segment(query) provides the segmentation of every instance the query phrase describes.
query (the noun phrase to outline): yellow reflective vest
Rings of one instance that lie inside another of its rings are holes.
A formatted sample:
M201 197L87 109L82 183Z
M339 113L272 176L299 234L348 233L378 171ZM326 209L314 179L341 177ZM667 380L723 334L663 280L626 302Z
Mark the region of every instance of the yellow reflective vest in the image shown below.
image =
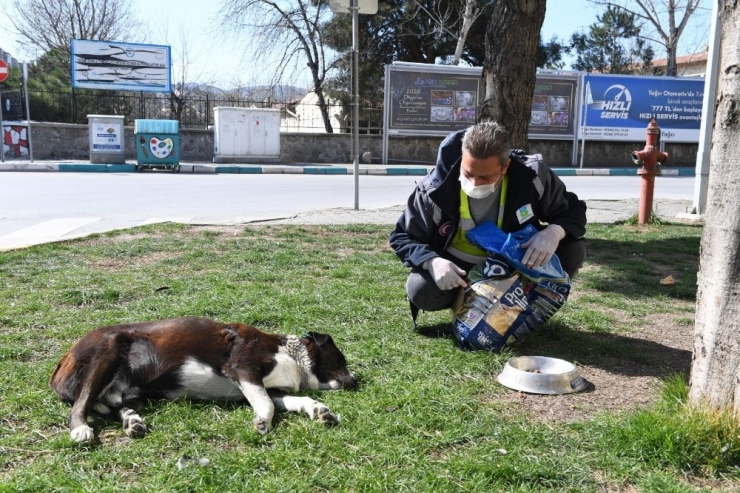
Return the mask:
M469 242L465 235L466 232L474 228L476 225L470 212L468 197L461 187L460 192L460 223L454 238L448 250L452 254L456 257L467 262L477 264L485 260L487 256L486 252Z

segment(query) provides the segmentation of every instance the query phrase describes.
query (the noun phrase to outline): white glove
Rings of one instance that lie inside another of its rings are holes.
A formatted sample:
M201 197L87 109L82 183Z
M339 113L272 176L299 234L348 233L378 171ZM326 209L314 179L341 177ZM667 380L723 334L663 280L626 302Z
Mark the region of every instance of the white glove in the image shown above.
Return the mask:
M424 268L430 272L437 286L441 290L450 290L456 287L467 287L468 283L463 278L466 274L466 272L450 261L440 257L435 257L424 262Z
M548 262L556 250L560 242L565 236L565 232L563 228L555 224L551 224L541 231L537 233L527 242L522 244L522 248L527 248L522 260L524 264L531 268L536 268Z

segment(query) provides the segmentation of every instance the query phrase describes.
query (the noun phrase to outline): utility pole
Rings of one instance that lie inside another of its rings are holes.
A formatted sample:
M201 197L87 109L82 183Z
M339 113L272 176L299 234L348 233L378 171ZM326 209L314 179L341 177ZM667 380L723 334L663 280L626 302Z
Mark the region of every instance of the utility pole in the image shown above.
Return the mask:
M353 83L352 96L353 113L352 138L352 149L354 184L354 209L359 210L359 60L359 0L351 0L352 22L352 36L353 42L352 55L352 79Z
M25 101L26 110L27 126L28 143L29 153L29 160L33 163L33 149L32 140L31 119L29 105L29 98L27 85L28 77L28 73L27 66L26 62L23 62L23 81Z
M335 13L351 13L352 17L352 68L351 86L352 98L352 132L351 157L353 161L354 187L354 209L359 210L359 91L359 14L377 14L378 6L377 0L329 0L330 9Z

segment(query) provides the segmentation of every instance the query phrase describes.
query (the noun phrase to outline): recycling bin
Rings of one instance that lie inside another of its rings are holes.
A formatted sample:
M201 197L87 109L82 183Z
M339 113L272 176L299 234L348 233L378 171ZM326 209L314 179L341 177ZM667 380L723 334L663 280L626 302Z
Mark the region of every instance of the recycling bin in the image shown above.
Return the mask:
M89 149L90 153L89 158L92 164L125 164L124 143L124 116L112 115L87 115L89 132Z
M179 170L180 150L179 121L173 120L135 119L135 143L137 158L137 169L168 169Z

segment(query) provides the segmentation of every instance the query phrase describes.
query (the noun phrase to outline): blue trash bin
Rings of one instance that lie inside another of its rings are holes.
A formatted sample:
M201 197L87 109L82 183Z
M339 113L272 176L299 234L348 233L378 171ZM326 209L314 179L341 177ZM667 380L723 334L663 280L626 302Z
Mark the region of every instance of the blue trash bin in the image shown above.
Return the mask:
M180 151L179 122L174 120L135 119L135 142L137 158L137 168L170 169L179 170Z

